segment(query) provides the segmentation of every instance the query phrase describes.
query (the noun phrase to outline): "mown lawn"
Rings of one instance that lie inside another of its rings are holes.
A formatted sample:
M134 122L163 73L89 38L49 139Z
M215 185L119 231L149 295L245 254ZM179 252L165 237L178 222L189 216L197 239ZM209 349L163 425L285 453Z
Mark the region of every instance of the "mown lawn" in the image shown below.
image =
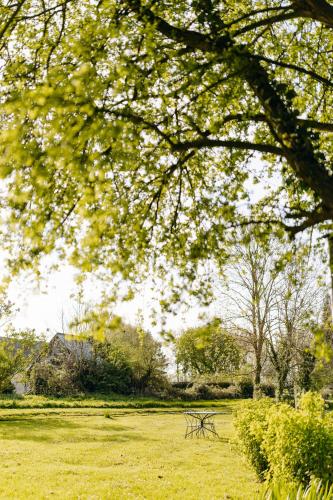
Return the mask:
M0 408L95 408L109 408L116 409L133 408L137 409L142 408L200 408L204 407L217 408L226 404L226 400L192 401L185 402L180 400L164 400L148 397L126 397L115 394L109 396L103 395L82 396L53 398L44 396L27 395L23 396L9 395L0 394ZM237 400L228 400L228 406L239 403Z
M54 408L46 409L30 408L0 409L0 448L1 452L0 498L7 499L146 499L222 499L255 498L259 487L253 474L242 460L233 443L232 410L238 402L222 401L219 409L227 413L216 417L216 424L221 440L184 439L185 422L180 408L130 409L75 408L69 409ZM106 411L112 418L105 418Z

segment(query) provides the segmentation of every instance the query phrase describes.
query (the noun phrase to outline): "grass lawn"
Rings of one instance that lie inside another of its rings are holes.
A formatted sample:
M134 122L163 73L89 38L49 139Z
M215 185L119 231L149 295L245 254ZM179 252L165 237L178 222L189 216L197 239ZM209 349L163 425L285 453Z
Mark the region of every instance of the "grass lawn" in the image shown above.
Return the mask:
M108 410L96 407L92 408L10 408L0 410L0 445L1 453L0 498L5 499L135 499L222 499L255 498L259 487L253 474L242 460L233 443L232 410L238 402L220 401L221 410L228 413L216 416L216 424L221 440L184 439L185 421L179 408L132 409L128 408L112 408ZM106 411L112 418L105 418Z

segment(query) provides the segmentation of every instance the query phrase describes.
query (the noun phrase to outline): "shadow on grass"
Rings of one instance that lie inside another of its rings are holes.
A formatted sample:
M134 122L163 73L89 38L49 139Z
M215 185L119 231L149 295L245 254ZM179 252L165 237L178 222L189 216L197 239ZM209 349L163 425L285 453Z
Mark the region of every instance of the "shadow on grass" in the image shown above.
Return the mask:
M0 419L0 439L5 440L31 441L53 443L65 442L69 443L78 442L102 442L119 441L123 442L133 440L138 441L143 440L147 440L147 436L133 432L133 427L116 424L112 422L93 427L66 419L54 418L50 417L44 418L14 418Z

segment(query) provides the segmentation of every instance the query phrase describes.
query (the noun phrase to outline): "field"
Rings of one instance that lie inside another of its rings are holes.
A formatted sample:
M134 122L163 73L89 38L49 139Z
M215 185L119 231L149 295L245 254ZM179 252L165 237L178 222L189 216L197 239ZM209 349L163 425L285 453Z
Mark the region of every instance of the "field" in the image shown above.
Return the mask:
M170 407L138 409L126 407L125 403L141 405L145 400L123 402L124 407L119 407L121 402L108 403L109 409L105 409L106 401L95 399L93 403L84 405L81 400L72 400L72 407L61 408L58 400L58 407L44 408L40 399L28 398L16 401L17 408L8 408L10 399L1 400L1 405L8 407L0 410L0 444L1 454L0 499L178 499L255 499L258 485L253 474L242 460L233 441L232 410L240 402L220 401L215 403L224 414L216 416L216 424L220 440L194 439L184 439L185 422L182 410L169 403ZM201 402L201 406L207 407L213 402ZM61 402L70 405L70 400Z

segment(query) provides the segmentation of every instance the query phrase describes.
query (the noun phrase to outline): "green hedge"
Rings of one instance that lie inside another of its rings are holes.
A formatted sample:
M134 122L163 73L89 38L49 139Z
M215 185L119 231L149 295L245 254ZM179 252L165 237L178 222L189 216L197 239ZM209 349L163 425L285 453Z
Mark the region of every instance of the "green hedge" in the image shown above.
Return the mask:
M295 409L286 404L277 404L265 399L246 403L236 412L236 427L241 447L260 479L268 478L273 481L283 478L287 481L294 481L299 483L308 484L312 478L317 478L328 484L333 484L333 415L324 411L324 401L318 393L307 393L301 398L299 409Z

